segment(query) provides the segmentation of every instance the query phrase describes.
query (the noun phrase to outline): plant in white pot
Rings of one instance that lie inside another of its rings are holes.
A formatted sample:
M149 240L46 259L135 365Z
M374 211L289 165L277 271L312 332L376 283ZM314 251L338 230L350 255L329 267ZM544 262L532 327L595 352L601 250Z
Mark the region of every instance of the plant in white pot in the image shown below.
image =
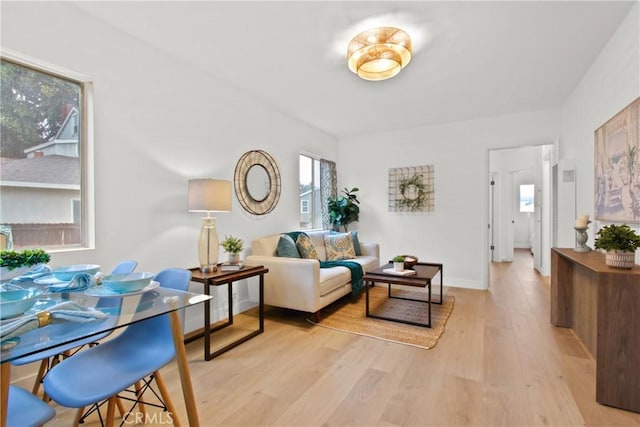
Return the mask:
M48 263L50 260L50 255L42 249L26 249L21 251L7 250L0 251L0 280L8 280L21 275L39 265Z
M220 246L224 248L225 252L229 254L228 262L234 264L239 263L239 254L243 249L243 240L239 238L232 236L225 236L225 239L221 242Z
M403 271L404 269L404 265L405 257L399 255L394 257L393 256L392 261L394 266L394 270L397 271Z
M635 252L640 246L640 236L626 224L620 225L611 224L602 228L597 232L594 247L606 251L605 262L610 267L626 269L632 269L635 264Z

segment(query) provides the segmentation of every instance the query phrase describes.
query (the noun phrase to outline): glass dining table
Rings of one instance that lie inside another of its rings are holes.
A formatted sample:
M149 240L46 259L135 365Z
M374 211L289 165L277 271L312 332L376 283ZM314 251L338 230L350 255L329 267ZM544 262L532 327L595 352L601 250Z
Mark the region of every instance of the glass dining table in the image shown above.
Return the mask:
M100 319L88 322L76 322L65 320L54 320L48 325L34 329L19 335L14 346L0 351L1 364L0 381L0 426L6 427L6 411L8 400L11 361L32 354L115 330L146 319L168 313L170 317L174 344L176 352L176 363L178 368L189 425L199 427L199 422L186 354L182 328L177 310L204 302L212 298L206 295L158 287L151 290L128 295L106 296L95 296L82 292L49 293L44 295L26 315L46 312L48 307L63 300L69 300L90 307L94 307L108 315ZM1 320L1 325L16 319Z

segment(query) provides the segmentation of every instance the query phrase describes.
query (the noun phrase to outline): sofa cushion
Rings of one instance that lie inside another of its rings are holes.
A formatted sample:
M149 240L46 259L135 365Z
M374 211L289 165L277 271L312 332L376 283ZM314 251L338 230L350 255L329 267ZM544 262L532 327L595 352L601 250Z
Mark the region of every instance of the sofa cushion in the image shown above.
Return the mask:
M317 252L318 258L321 262L327 260L324 241L324 235L329 233L325 230L317 230L315 231L308 231L307 234L310 238Z
M314 259L318 259L318 254L314 245L309 236L303 233L300 233L296 241L296 248L297 248L301 258Z
M279 239L277 249L277 254L279 257L300 258L300 254L297 249L296 244L293 240L290 235L282 234Z
M355 249L353 243L353 238L351 233L333 233L324 235L324 241L327 259L328 260L342 260L351 259L356 256Z
M323 268L320 269L319 286L320 296L323 296L333 291L338 288L344 287L351 279L351 274L348 268L339 266L341 267Z
M364 273L371 271L379 267L379 261L377 257L371 256L359 256L349 261L358 262L362 267Z

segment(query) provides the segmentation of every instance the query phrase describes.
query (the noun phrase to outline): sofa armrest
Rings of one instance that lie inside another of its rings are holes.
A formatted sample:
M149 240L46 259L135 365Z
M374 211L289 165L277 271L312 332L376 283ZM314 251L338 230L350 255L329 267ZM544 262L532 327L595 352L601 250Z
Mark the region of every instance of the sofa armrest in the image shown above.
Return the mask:
M380 248L378 243L360 242L360 247L362 255L368 256L372 256L377 258L380 259Z
M320 272L319 261L315 259L305 259L254 255L250 255L245 258L246 265L262 265L270 270L265 276L265 304L311 312L315 312L320 296Z

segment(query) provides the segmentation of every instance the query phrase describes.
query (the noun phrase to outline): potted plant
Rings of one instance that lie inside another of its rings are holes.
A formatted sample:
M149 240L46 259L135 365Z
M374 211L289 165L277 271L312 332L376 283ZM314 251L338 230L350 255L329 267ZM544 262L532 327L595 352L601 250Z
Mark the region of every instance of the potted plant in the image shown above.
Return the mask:
M394 270L397 271L403 271L404 269L404 263L405 259L404 256L399 255L394 257L393 256L392 261L394 266Z
M28 271L35 266L48 263L50 260L50 255L42 249L26 249L21 251L7 250L0 251L0 279L7 280L21 275Z
M328 197L328 204L329 220L336 232L341 227L343 227L345 232L348 231L348 224L359 221L359 201L355 193L359 191L359 188L355 187L349 190L346 187L343 191L344 196Z
M635 264L635 252L640 246L640 236L626 224L618 225L612 224L602 228L597 232L594 244L595 248L606 251L605 259L605 263L609 266L616 268L631 269Z
M221 242L220 246L224 248L225 252L229 254L229 263L239 263L239 254L243 249L243 240L239 238L232 236L225 236L225 239Z

